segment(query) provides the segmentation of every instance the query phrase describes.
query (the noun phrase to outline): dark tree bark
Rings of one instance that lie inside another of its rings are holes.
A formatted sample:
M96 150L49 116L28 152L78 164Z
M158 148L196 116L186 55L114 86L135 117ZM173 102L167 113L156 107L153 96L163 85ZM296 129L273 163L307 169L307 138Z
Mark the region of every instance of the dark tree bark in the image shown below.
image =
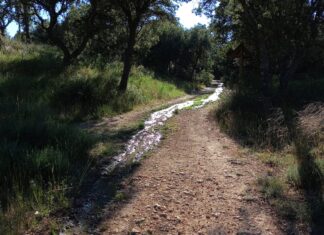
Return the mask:
M270 69L270 61L267 48L266 47L265 43L261 40L259 43L259 53L260 59L259 57L260 63L260 76L261 86L261 90L264 96L269 96L270 92L270 88L272 77L272 75Z
M25 41L28 43L30 43L31 39L30 34L30 18L29 7L27 3L23 2L22 5L23 10L22 15L23 31L24 31Z
M0 15L0 33L4 38L6 30L6 29L8 26L13 20L13 16L12 11L13 7L11 1L7 1L9 0L1 2Z
M123 93L127 90L128 83L128 80L132 65L133 64L134 48L136 41L136 25L131 25L130 28L129 37L126 50L124 55L123 64L124 62L123 68L123 72L119 86L119 90L122 94Z
M3 36L4 38L5 34L5 27L1 27L0 25L0 32L1 36Z
M300 55L295 54L295 55L290 61L284 72L280 75L279 79L280 85L280 92L281 96L285 96L287 93L289 82L293 77L295 75L298 68L302 60L302 56Z

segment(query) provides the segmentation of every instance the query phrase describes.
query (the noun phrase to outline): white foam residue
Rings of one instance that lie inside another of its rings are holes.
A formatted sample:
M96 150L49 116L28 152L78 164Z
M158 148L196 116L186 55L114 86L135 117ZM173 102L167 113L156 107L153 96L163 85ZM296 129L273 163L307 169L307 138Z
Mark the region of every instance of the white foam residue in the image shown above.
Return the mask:
M103 171L102 174L108 175L119 165L127 162L131 159L133 162L140 161L144 154L148 151L152 149L161 142L162 135L156 127L161 126L170 118L175 114L176 110L182 110L186 108L192 107L194 105L194 101L186 101L155 112L150 115L149 119L144 122L144 128L133 136L128 142L126 146L125 151L114 157L112 161L109 165L103 167ZM221 83L218 88L215 89L215 92L205 99L202 100L202 104L193 108L200 108L211 102L218 101L219 97L223 90L223 87Z

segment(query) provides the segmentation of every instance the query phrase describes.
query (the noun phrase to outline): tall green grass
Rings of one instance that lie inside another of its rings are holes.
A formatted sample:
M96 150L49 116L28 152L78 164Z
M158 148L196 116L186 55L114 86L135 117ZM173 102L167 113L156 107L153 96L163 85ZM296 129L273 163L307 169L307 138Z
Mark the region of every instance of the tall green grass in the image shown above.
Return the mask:
M119 94L117 89L120 76L122 72L122 65L118 63L107 65L102 71L92 67L74 69L72 72L68 72L69 81L63 81L59 87L55 90L51 100L52 106L64 116L74 119L82 119L97 118L106 115L111 116L132 110L137 105L147 104L159 100L166 100L183 96L185 93L173 84L155 78L153 73L147 71L142 67L135 67L132 71L129 80L129 86L127 92L123 94Z

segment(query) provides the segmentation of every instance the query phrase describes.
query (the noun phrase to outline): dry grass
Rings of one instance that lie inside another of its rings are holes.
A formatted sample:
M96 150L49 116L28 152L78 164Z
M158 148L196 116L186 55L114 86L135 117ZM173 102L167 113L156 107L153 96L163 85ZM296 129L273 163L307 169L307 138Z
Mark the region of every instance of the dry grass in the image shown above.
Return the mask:
M319 144L324 142L324 103L320 102L314 102L316 103L312 103L305 106L304 109L299 112L298 113L298 129L302 130L304 135L316 145L320 145Z

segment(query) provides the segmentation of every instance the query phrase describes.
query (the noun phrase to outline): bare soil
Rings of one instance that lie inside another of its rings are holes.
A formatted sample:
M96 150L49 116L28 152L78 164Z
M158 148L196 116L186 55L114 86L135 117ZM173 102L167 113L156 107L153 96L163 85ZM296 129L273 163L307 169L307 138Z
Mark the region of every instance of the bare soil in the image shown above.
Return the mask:
M257 178L267 173L266 167L254 157L250 156L244 152L240 146L220 131L212 115L212 105L202 109L182 111L169 121L176 127L156 150L148 158L144 159L134 173L122 182L122 187L118 199L104 207L105 215L97 229L102 234L240 234L274 234L279 235L284 233L275 214L261 196L255 186Z

